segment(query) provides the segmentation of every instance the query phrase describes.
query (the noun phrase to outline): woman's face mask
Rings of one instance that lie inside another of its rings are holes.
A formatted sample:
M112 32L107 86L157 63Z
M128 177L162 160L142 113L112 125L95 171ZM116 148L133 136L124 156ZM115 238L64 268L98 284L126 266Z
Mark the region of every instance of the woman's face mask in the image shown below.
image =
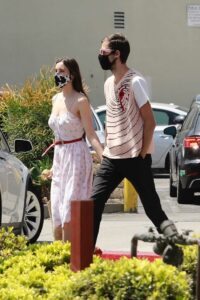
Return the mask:
M57 73L55 73L54 77L56 86L60 88L61 88L67 84L67 83L71 81L70 75L64 75Z

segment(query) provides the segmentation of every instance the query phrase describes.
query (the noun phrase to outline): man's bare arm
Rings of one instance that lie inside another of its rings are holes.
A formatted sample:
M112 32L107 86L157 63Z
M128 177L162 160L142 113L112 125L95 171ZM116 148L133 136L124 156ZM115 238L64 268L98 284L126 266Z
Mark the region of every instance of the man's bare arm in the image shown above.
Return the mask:
M144 158L146 155L152 140L154 131L156 124L151 106L149 102L146 103L140 108L140 112L144 123L143 140L143 144L142 149L140 153L140 155Z

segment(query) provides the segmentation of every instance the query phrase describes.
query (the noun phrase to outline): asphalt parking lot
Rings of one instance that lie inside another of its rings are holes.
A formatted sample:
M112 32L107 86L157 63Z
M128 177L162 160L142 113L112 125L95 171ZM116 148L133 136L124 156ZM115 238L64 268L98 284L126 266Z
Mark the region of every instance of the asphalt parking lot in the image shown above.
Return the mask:
M98 236L97 245L104 250L109 251L130 251L130 243L134 234L142 233L146 233L152 224L146 215L139 200L137 213L115 213L103 214L100 231ZM185 205L177 204L176 199L169 196L169 178L164 176L160 178L155 178L156 187L160 197L163 209L164 209L170 219L174 221L179 231L190 230L200 235L200 196L195 197L194 203ZM51 219L45 219L44 226L38 241L53 241ZM152 252L152 244L139 241L138 246L138 250Z

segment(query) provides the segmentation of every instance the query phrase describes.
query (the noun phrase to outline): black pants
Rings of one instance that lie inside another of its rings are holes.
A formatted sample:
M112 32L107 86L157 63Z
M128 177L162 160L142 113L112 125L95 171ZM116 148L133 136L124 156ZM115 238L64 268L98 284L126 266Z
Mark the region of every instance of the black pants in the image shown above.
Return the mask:
M150 154L147 154L144 160L141 156L135 158L121 159L111 159L104 157L101 166L96 175L94 179L92 198L94 201L94 244L96 244L100 224L105 204L109 198L110 195L123 179L126 178L132 183L136 190L140 198L147 216L157 228L160 233L160 225L163 221L168 219L165 213L162 209L159 197L155 189L155 186L151 168L152 159Z

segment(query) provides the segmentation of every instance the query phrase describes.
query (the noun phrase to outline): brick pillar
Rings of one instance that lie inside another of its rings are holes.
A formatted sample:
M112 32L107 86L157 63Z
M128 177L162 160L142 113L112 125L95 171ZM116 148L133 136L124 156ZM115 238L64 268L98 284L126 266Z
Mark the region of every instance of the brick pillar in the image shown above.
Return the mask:
M71 253L70 264L71 270L75 272L83 269L89 266L92 262L94 249L93 240L93 200L75 200L71 202L71 227L70 225L71 231Z

